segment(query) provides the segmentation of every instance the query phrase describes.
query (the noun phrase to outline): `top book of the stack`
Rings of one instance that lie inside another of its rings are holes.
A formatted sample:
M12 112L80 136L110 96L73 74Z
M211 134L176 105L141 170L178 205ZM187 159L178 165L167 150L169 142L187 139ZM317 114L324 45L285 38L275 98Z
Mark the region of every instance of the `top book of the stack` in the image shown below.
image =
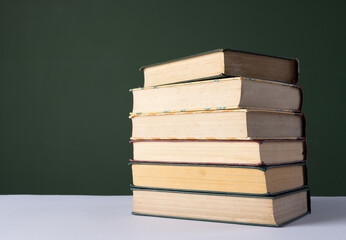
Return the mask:
M141 67L140 70L143 70L145 79L144 84L145 87L162 85L174 83L209 79L227 77L243 77L252 78L296 84L299 76L299 63L297 59L293 59L266 55L228 49L218 49L216 50L207 52L178 59L152 65Z

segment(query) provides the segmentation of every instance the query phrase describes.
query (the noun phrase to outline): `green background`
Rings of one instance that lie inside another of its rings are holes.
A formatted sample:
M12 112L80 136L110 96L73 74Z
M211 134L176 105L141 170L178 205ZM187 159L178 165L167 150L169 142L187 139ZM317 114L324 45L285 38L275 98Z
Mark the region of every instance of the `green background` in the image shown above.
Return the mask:
M128 90L143 85L143 77L138 67L149 64L223 47L289 57L299 57L301 64L300 84L304 92L304 110L307 120L309 182L312 195L346 195L345 160L343 152L345 128L346 36L344 6L329 1L322 4L310 1L210 1L69 1L0 1L0 111L0 194L22 193L41 194L130 194L131 173L127 164L132 151L129 142L131 124L127 114L131 111L132 97Z

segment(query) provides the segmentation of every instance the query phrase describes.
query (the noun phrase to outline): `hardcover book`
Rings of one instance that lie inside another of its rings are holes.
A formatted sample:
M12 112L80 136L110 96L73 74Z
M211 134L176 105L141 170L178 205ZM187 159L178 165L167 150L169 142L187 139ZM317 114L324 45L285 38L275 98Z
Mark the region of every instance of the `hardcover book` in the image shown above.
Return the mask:
M242 77L229 78L168 85L156 87L152 87L132 89L133 97L133 113L175 112L186 111L192 111L210 109L225 109L248 108L269 109L287 111L300 111L301 107L302 97L301 89L295 85L282 83L251 79Z
M133 145L133 156L134 160L145 162L161 162L184 163L198 163L221 164L246 165L270 165L285 164L305 161L306 149L306 144L305 140L221 140L135 140L131 141Z
M291 83L297 83L299 72L299 65L297 60L254 53L247 52L228 49L219 49L212 51L203 53L183 58L140 68L144 73L144 86L154 86L179 82L191 81L201 79L209 79L223 77L236 76L261 79Z
M158 163L154 163L130 161L132 169L133 185L140 187L188 190L203 191L226 192L253 194L272 195L291 190L303 187L306 183L306 172L305 165L301 163L286 165L264 166L242 166L222 165L200 164L194 164Z
M302 114L280 112L242 109L237 110L218 110L214 111L210 110L204 111L155 114L150 115L141 114L132 116L132 139L295 139L304 137L305 133L305 121Z
M310 199L308 189L302 189L274 196L256 195L244 195L220 193L202 193L191 191L152 189L133 187L133 214L138 215L163 217L184 219L244 224L259 225L277 227L282 226L303 216L310 213Z

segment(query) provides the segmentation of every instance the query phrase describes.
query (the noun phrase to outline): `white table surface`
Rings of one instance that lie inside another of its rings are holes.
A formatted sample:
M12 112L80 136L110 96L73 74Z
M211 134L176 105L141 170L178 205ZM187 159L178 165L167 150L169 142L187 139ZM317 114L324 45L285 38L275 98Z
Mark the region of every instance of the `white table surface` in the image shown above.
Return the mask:
M312 197L312 214L281 228L276 228L240 225L208 222L137 216L131 215L132 207L132 196L60 196L50 195L46 196L38 195L0 195L0 240L56 240L80 240L101 240L116 239L123 240L134 239L138 240L171 239L177 240L186 239L210 239L214 240L229 239L263 239L267 240L274 239L305 239L321 239L325 240L338 239L346 239L346 197Z

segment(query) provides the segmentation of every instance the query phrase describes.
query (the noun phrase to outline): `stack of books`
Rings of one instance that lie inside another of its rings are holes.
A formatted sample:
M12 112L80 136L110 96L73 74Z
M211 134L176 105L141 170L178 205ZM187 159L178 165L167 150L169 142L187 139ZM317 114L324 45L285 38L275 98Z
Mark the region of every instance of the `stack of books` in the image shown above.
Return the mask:
M299 65L297 60L226 49L221 49L159 64L143 67L145 80L143 88L132 89L134 101L133 111L130 115L133 127L132 137L133 151L133 158L130 162L133 176L133 214L140 215L272 226L281 226L307 214L310 212L310 201L305 162L306 158L305 119L301 112L302 102L302 89L296 85L299 73Z

